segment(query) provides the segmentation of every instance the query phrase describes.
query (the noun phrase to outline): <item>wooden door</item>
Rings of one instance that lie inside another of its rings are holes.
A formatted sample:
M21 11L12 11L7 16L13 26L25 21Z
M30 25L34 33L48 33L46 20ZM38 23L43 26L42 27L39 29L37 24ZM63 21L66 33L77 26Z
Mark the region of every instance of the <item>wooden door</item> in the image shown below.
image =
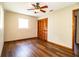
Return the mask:
M47 37L48 27L48 19L46 18L44 19L38 20L38 38L43 40L47 41Z

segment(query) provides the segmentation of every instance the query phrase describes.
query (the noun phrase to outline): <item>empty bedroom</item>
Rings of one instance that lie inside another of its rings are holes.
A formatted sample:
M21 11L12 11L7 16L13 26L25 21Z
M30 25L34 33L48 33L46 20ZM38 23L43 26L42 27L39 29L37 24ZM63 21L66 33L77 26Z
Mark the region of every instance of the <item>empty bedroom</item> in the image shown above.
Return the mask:
M0 2L0 56L3 57L74 57L79 56L79 33L78 29L79 25L79 3L77 2Z

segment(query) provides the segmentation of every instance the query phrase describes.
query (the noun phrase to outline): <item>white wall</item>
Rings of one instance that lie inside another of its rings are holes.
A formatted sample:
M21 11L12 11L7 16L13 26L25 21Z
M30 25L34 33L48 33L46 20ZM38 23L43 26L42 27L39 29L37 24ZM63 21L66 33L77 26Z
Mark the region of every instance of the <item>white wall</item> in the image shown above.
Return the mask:
M3 20L5 20L4 24L5 22L5 41L9 41L21 39L35 37L37 37L37 18L32 16L29 16L25 15L12 12L8 11L5 11L5 17L4 15L5 19ZM29 23L28 25L30 26L26 29L19 29L18 26L18 20L19 18L28 19Z
M48 20L48 41L55 43L60 45L65 46L69 48L72 48L72 10L79 8L79 5L77 4L75 4L75 5L63 8L59 10L54 11L43 16L38 19L40 19L45 17L46 18L47 16Z
M4 13L3 8L0 4L0 55L1 57L2 47L3 49L4 37Z

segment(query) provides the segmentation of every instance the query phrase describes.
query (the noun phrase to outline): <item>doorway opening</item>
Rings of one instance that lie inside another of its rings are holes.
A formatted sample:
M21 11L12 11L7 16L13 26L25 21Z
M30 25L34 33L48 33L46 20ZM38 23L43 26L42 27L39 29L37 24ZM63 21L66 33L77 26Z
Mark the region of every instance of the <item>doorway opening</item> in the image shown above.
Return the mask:
M48 18L46 18L38 20L38 38L43 40L46 41L47 41L48 29Z
M79 56L79 9L75 9L74 11L73 9L73 14L72 27L72 48L74 52L75 55L78 56Z

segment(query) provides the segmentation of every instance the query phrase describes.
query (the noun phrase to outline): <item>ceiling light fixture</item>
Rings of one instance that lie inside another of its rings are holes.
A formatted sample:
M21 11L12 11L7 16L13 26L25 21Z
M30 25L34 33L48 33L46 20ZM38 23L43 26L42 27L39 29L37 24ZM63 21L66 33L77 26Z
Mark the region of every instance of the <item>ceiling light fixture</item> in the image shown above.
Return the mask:
M47 11L42 9L48 8L48 6L47 5L41 6L40 7L40 3L35 3L37 4L33 4L31 5L35 8L27 9L28 10L34 10L34 13L37 13L41 11L41 12L45 13Z
M39 11L40 13L40 9L35 9L34 11L38 13Z

